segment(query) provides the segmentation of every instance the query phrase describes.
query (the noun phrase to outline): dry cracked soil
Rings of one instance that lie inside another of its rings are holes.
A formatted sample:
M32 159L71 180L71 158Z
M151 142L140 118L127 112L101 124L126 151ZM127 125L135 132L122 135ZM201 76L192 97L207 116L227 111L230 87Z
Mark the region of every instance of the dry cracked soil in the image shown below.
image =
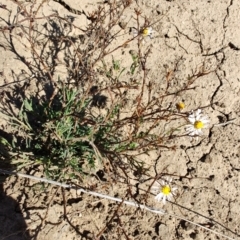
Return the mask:
M133 0L124 13L123 18L126 23L124 34L117 39L120 43L123 38L130 38L129 29L136 24L134 17L135 9L141 10L141 14L150 21L155 32L154 37L143 46L151 46L151 55L147 65L150 70L148 77L161 87L161 77L167 69L173 69L178 62L178 69L172 84L177 86L192 73L201 69L205 74L192 85L193 89L175 97L185 103L187 111L201 107L211 120L209 128L204 130L204 134L198 141L193 141L187 136L174 141L178 148L174 151L166 150L155 153L149 157L161 156L155 162L155 170L159 173L166 170L174 176L174 183L178 188L178 195L173 204L169 203L165 205L149 200L149 204L165 209L169 214L161 215L127 206L121 206L113 201L99 198L71 190L65 190L65 201L60 187L47 186L33 180L3 175L0 199L0 240L36 239L40 240L67 239L131 239L148 240L155 239L170 240L181 239L185 240L228 239L181 219L188 219L209 229L225 235L231 239L240 239L239 189L240 179L240 35L240 1L236 0ZM79 15L69 10L68 6L88 14L99 6L107 6L110 1L93 0L75 1L71 0L23 1L2 0L0 5L0 22L2 31L0 35L1 58L0 63L0 83L1 105L7 104L5 100L12 94L17 99L22 89L29 94L34 93L37 85L29 71L25 62L30 61L29 47L21 36L21 27L10 31L7 27L16 17L21 18L24 14L17 15L20 1L29 10L32 3L36 2L32 9L36 10L40 6L38 16L48 16L57 12L61 17L72 16L75 26L83 28L91 22L84 14ZM113 196L124 197L128 189L124 183L107 183L108 176L97 178L92 176L86 184L96 191ZM124 64L130 63L128 51L135 48L132 41L126 50L113 53ZM32 169L26 173L37 176L43 176L40 170ZM147 181L142 181L137 185L133 181L133 192L139 187L147 185ZM0 119L1 131L7 131L7 123ZM59 72L64 75L65 71L59 63ZM12 34L19 37L9 41ZM68 30L71 35L79 34ZM8 48L12 43L15 48ZM65 210L68 217L64 217ZM40 31L46 30L43 26Z

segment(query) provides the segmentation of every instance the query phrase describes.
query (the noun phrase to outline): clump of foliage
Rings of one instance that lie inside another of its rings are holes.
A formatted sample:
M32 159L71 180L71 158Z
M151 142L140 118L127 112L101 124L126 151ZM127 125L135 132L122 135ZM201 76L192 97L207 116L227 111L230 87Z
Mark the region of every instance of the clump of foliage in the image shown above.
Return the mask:
M22 103L17 115L3 107L2 110L4 118L13 126L13 140L11 146L8 144L11 160L18 168L26 165L37 164L43 165L47 175L54 179L63 179L86 175L101 168L107 171L110 169L116 172L120 169L125 173L130 170L139 175L146 173L148 168L139 156L148 155L150 151L162 148L172 149L176 148L171 143L172 139L181 136L180 130L181 120L185 121L187 114L180 113L173 102L169 104L169 98L191 89L191 85L198 78L206 74L204 71L195 73L187 79L186 83L172 90L170 82L174 72L167 72L163 90L156 95L154 91L155 83L148 78L149 71L147 63L151 53L151 47L142 45L144 28L150 25L149 21L141 16L139 11L135 9L137 35L133 36L129 35L123 42L116 45L116 39L122 36L127 23L121 21L123 14L132 2L127 0L120 3L102 5L90 15L84 14L90 22L84 30L74 25L74 17L63 18L56 14L40 18L36 15L41 6L34 6L28 8L18 2L18 7L24 12L18 20L21 28L15 23L8 22L8 30L13 32L8 40L8 47L28 69L38 85L45 89L50 88L51 95L46 89L44 96L34 95L27 96L23 93L20 99ZM130 50L129 58L133 61L127 66L121 66L121 61L111 56L131 43L138 47L137 51ZM26 61L25 56L18 53L14 45L14 40L25 39L30 47L32 61ZM58 66L67 71L59 77ZM71 35L73 28L83 34ZM38 30L41 26L43 28L42 32ZM31 10L36 7L36 11ZM29 76L29 81L33 78ZM165 128L167 123L169 127Z

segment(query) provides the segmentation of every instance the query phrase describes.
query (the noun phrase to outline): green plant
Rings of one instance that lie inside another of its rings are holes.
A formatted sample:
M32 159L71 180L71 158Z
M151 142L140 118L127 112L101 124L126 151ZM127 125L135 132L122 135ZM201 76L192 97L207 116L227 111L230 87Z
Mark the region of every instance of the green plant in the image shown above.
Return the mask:
M33 98L25 99L20 110L17 118L7 118L17 131L24 132L20 140L16 138L13 142L13 150L17 152L18 148L21 151L32 153L28 160L35 162L42 163L45 167L46 173L55 179L60 179L63 177L74 177L76 172L82 172L82 165L87 164L91 168L95 167L96 158L93 146L93 140L97 135L97 144L101 144L104 140L106 128L93 129L96 122L93 121L91 116L87 112L90 106L91 98L81 98L77 90L62 88L52 103L42 100L38 102L34 102Z
M63 18L56 14L36 19L36 15L44 2L33 11L35 15L31 16L31 20L23 15L21 22L21 36L31 48L32 61L25 61L26 57L17 52L12 38L19 40L19 34L12 34L8 46L28 68L34 79L43 89L52 88L52 95L47 97L47 90L42 97L38 95L27 97L23 93L20 99L22 104L17 117L3 107L4 117L14 126L12 146L10 151L12 162L20 167L30 164L42 164L47 174L52 178L60 180L90 174L100 168L108 172L107 164L111 166L111 170L118 174L120 169L126 173L124 177L128 178L127 171L131 171L140 176L147 173L154 160L150 159L147 164L143 161L141 157L149 156L150 152L165 149L173 150L177 148L173 140L187 135L182 130L187 120L188 112L182 113L180 107L176 108L177 96L195 88L190 86L199 78L212 72L206 69L205 65L182 82L174 86L175 75L178 71L179 60L170 68L165 73L161 73L161 84L151 78L148 62L151 57L151 46L143 46L147 36L151 42L154 30L146 17L142 17L141 12L135 8L135 36L128 35L119 43L117 38L125 35L119 23L124 12L132 2L127 0L118 5L116 0L113 4L103 5L89 15L83 14L90 21L84 30L74 24L74 18L69 17ZM138 50L128 50L129 54L122 59L118 58L125 51L125 47L130 44ZM15 2L28 17L32 14L19 1ZM58 67L63 72L57 80ZM76 35L72 34L73 29L82 34ZM39 31L39 26L43 26L44 31ZM9 22L7 29L11 30ZM47 79L47 85L42 79ZM125 62L125 58L131 59Z

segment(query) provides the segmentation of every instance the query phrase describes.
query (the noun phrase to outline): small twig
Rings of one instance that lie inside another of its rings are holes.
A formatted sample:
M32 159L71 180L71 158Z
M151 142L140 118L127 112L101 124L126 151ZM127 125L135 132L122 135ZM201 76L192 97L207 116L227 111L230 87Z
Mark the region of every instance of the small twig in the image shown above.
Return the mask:
M66 203L65 192L65 188L63 187L61 188L63 200L63 216L64 220L65 220L67 216L66 209Z
M230 120L226 122L218 124L214 124L214 126L220 127L218 126L224 126L229 124L235 121L236 119L237 118Z

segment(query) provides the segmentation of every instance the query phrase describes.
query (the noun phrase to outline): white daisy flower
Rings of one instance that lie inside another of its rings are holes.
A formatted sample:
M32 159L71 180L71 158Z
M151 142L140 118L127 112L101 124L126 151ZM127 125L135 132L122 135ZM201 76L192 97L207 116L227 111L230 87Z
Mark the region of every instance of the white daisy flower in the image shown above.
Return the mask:
M134 36L132 37L137 37L138 35L143 37L145 39L152 39L153 37L154 32L155 32L152 27L148 27L144 28L139 32L136 28L132 27L131 29L130 27L130 33Z
M151 39L153 38L154 31L152 27L145 27L147 28L143 28L141 32L141 34L143 37L147 37Z
M186 131L190 136L201 135L202 135L202 129L208 127L208 123L210 122L208 117L207 116L203 116L201 112L201 109L196 110L196 111L189 115L188 119L190 123L186 127Z
M176 194L174 193L177 189L176 187L172 188L170 185L170 184L172 180L170 177L168 180L162 180L161 183L160 183L156 181L153 186L152 189L154 193L158 193L155 197L156 200L158 201L162 201L164 205L166 202L166 200L171 200L171 198Z

